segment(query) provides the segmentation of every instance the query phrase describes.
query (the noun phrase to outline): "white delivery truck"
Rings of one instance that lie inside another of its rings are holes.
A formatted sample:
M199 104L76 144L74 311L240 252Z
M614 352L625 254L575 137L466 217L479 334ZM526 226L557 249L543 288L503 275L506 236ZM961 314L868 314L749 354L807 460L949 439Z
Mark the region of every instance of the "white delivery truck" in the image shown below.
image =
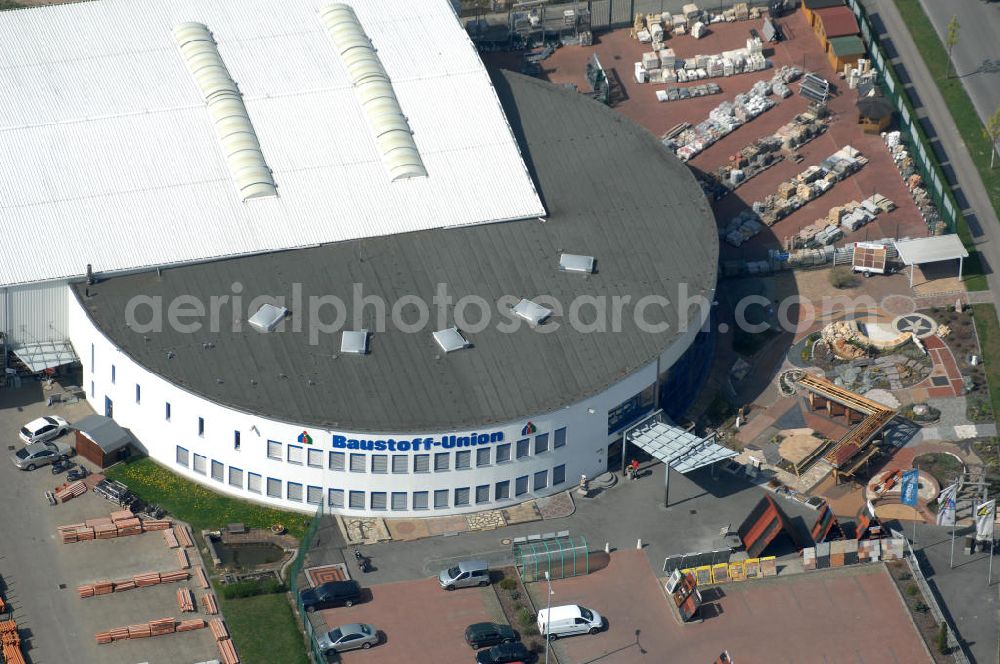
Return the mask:
M598 612L578 605L564 605L540 610L537 617L537 626L540 634L547 635L550 640L554 640L560 637L587 633L596 634L603 628L603 618Z

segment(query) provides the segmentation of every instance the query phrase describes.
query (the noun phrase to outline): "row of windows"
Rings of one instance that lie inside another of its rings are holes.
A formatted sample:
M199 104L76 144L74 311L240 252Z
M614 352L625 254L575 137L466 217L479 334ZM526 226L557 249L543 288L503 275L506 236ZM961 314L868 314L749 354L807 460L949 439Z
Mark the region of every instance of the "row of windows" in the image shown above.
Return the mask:
M392 473L398 474L438 472L473 468L473 452L476 467L482 467L511 461L512 444L508 443L499 444L494 447L483 447L472 450L460 450L453 452L439 452L432 454L375 454L349 453L311 448L269 440L267 444L267 457L272 460L285 461L294 465L305 465L316 468L323 468L325 463L330 470L380 474ZM549 450L549 433L534 436L534 455L542 454ZM516 442L514 449L517 459L528 458L531 439L525 438ZM566 427L555 430L552 437L552 448L557 449L566 445Z
M328 506L336 508L383 510L408 510L444 509L487 503L497 501L523 496L529 492L539 492L550 486L559 486L565 482L565 463L546 470L491 484L431 491L402 492L356 491L330 488L327 492ZM273 498L300 502L304 499L309 504L321 504L324 490L317 486L304 486L300 483L289 481L283 483L281 479L266 477L231 466L228 469L228 485ZM221 462L210 460L181 446L176 446L176 463L204 475L210 472L212 479L219 482L226 482L225 467Z

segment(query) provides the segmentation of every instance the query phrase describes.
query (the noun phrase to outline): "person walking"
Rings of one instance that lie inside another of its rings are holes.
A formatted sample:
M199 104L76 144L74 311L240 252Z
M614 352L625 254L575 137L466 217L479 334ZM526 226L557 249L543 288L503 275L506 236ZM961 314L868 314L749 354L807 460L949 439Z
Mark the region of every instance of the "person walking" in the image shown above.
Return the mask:
M628 467L631 469L631 480L637 479L638 476L639 464L637 460L633 459Z

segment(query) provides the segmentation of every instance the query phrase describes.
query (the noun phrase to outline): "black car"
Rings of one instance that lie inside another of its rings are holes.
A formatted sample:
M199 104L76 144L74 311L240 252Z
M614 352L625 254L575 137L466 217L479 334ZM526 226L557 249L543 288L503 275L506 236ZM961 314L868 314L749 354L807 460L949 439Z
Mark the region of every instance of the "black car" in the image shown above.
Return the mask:
M477 664L504 664L514 662L528 662L534 660L534 654L522 643L518 641L510 643L504 643L479 652L476 658Z
M484 647L492 646L503 643L508 643L520 640L519 636L510 626L496 623L482 622L469 625L465 631L465 641L474 649L478 649Z
M300 597L304 608L307 612L341 606L350 607L361 599L361 586L356 580L328 582L314 588L305 589L300 592Z

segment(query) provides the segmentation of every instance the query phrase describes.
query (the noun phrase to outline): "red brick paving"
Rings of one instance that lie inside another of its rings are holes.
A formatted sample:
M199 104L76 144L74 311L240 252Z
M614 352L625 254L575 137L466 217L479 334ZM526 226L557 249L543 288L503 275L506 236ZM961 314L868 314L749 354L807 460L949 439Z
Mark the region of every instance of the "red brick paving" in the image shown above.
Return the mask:
M474 661L474 653L464 640L464 629L468 624L492 620L482 600L483 589L471 588L449 592L442 590L434 578L380 585L371 588L372 600L349 607L330 609L321 612L330 628L347 623L358 622L371 624L385 634L383 643L367 651L358 650L342 654L342 661L348 664L355 662L373 664L408 664L428 662L457 663Z
M565 664L632 664L636 662L671 662L698 664L711 662L725 648L739 664L803 664L841 662L880 664L887 662L927 663L927 653L886 571L880 566L839 570L834 573L807 574L755 582L720 586L722 597L716 601L720 612L707 611L704 623L679 626L671 616L664 597L642 551L614 552L609 567L584 577L555 581L553 600L592 607L608 618L610 628L597 635L583 635L557 641L557 647L569 657L559 659Z
M926 388L929 397L951 397L964 395L964 383L956 361L949 347L938 336L931 336L922 340L933 362L933 367L931 375L915 387ZM936 386L931 379L940 376L946 376L949 382L948 386Z

